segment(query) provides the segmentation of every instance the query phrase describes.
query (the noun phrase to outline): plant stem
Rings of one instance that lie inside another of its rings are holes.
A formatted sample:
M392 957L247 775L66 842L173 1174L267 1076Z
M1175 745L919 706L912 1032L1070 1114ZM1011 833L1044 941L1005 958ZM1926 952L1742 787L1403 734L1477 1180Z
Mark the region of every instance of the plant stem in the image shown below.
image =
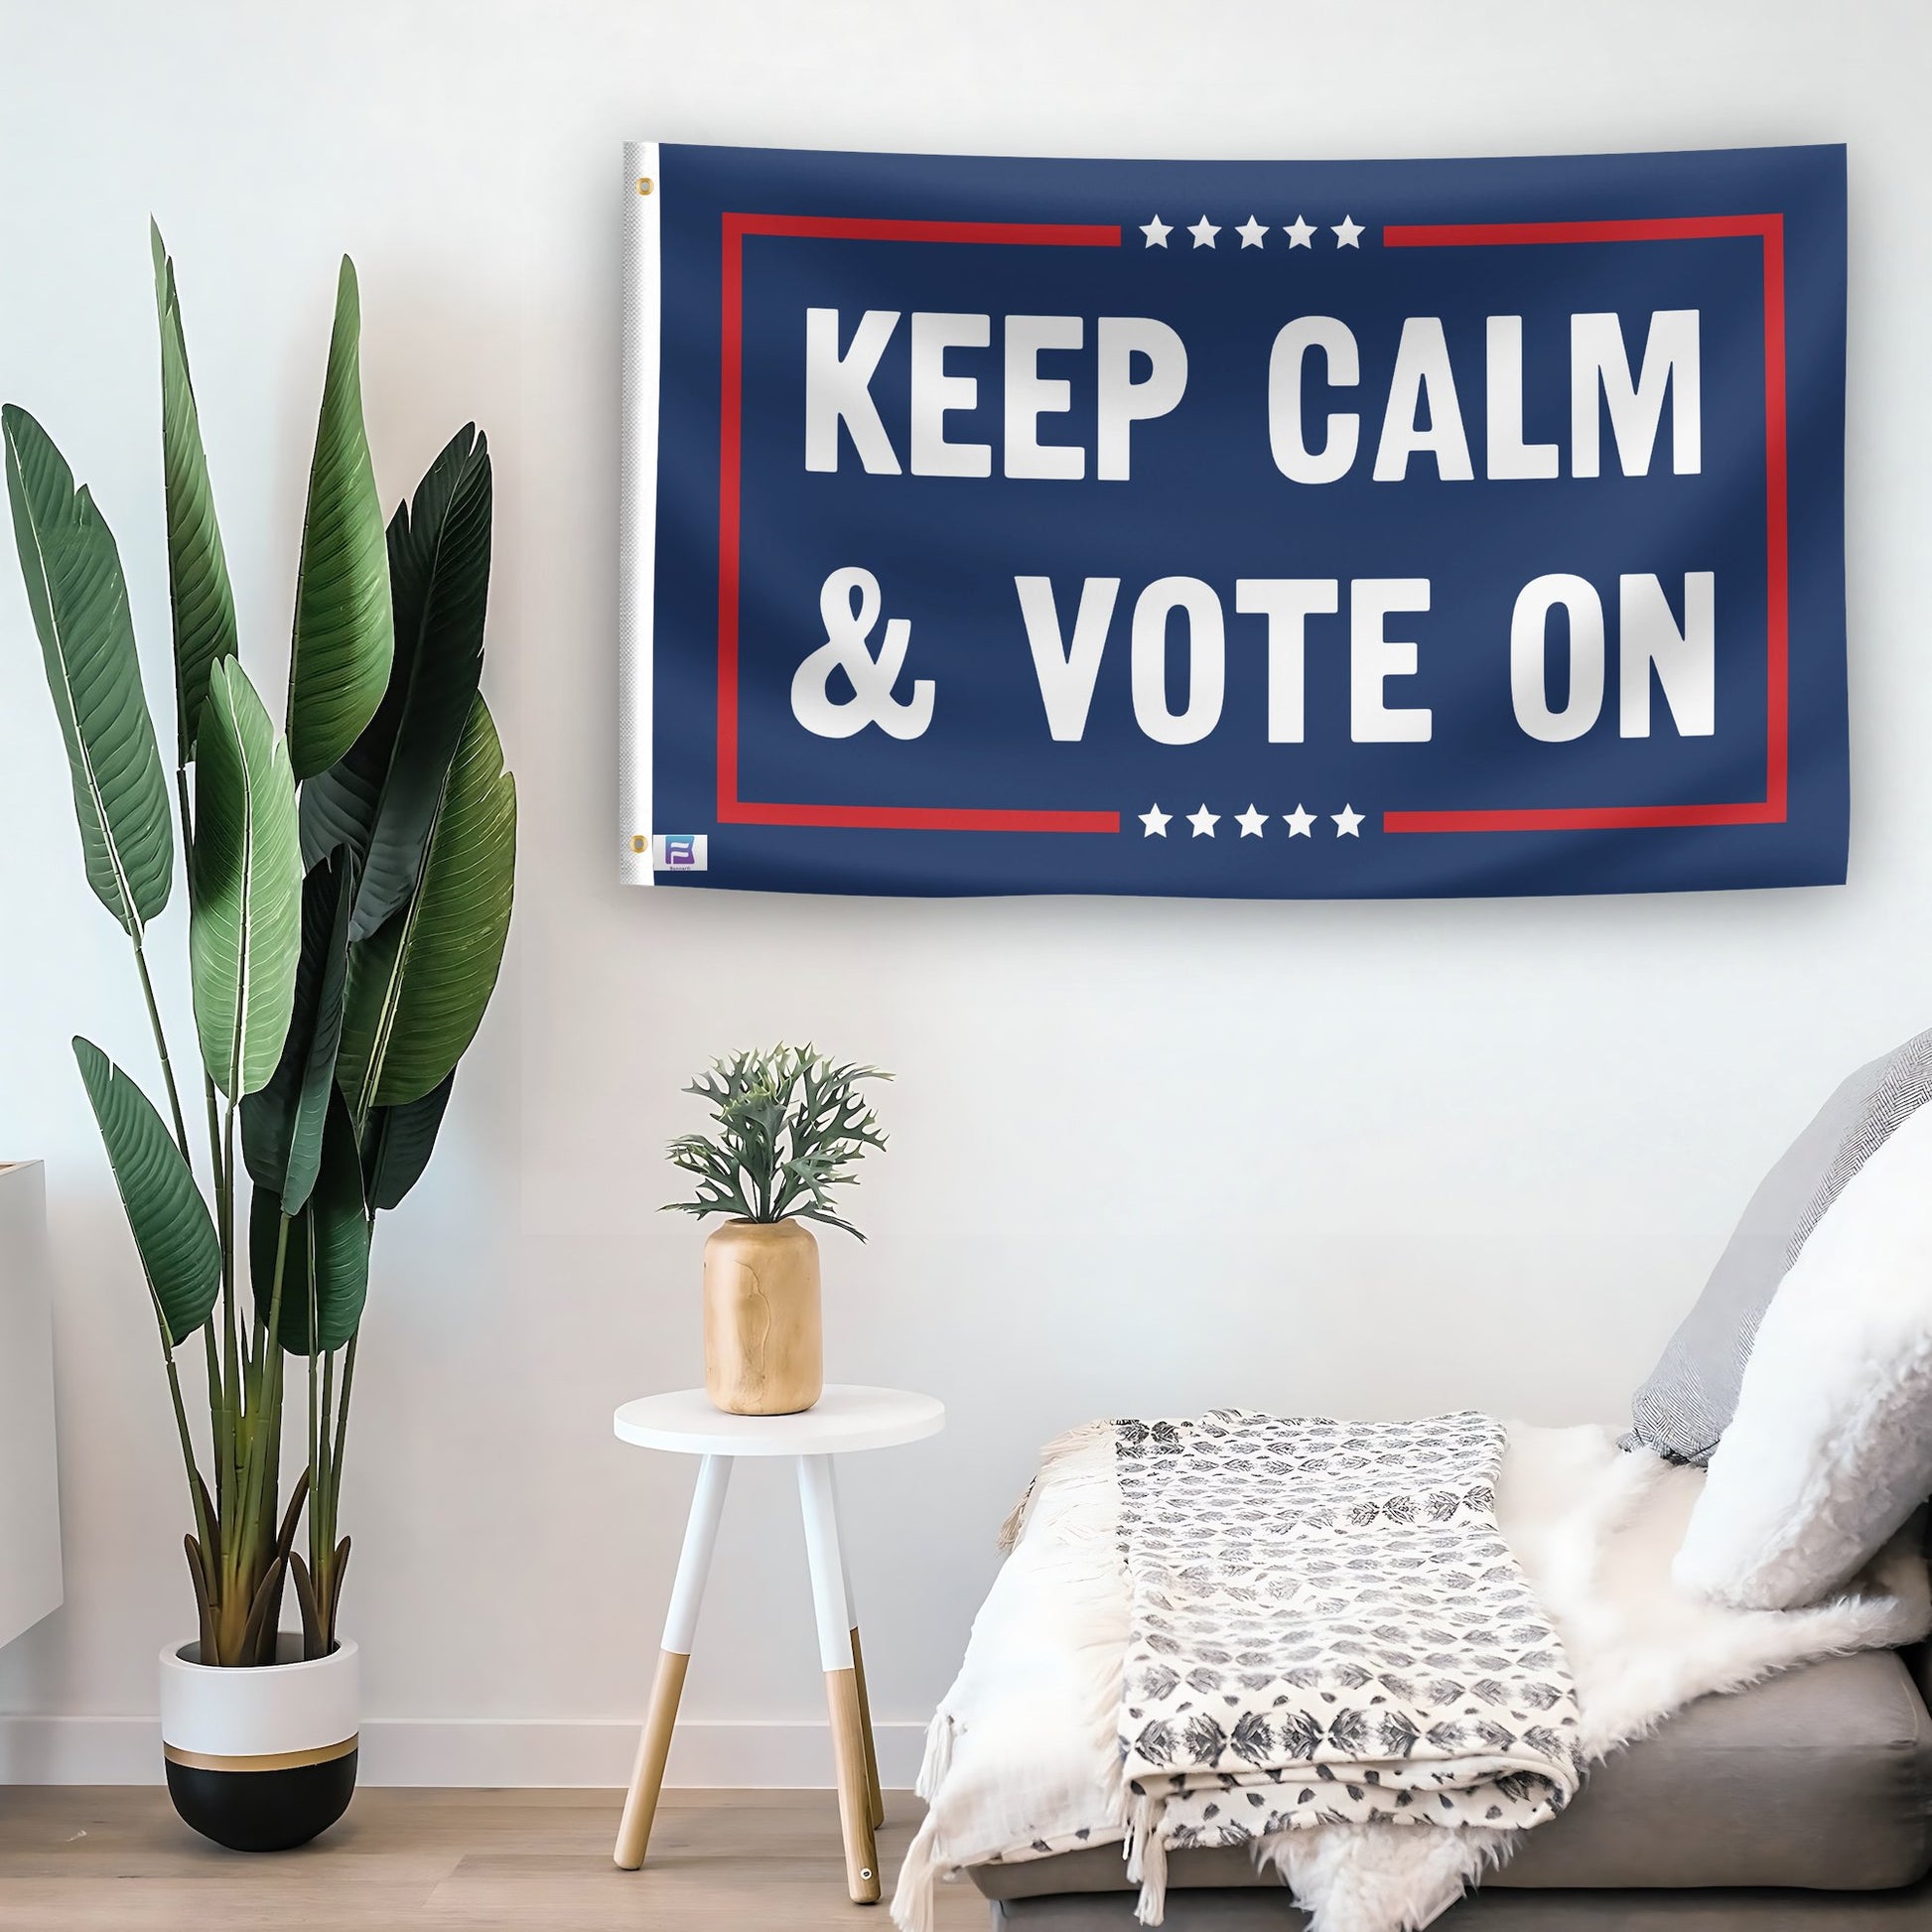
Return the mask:
M327 1565L334 1548L334 1477L331 1450L331 1417L337 1405L335 1352L315 1350L311 1355L312 1372L317 1353L323 1353L323 1368L318 1423L319 1475L312 1477L311 1532L311 1568L320 1599L326 1607L328 1592ZM314 1502L319 1492L320 1508Z
M136 938L133 946L134 956L160 1062L170 1106L177 1143L185 1161L190 1159L188 1139L176 1081L160 1013L145 955L143 940Z
M264 1505L263 1478L278 1441L279 1404L273 1400L281 1350L265 1348L254 1369L253 1427L249 1444L249 1490L246 1515L251 1526L258 1521ZM290 1221L286 1213L280 1217L274 1273L271 1290L269 1321L274 1332L279 1332L279 1320ZM273 1499L267 1499L272 1513Z
M344 1358L344 1373L338 1406L336 1444L332 1460L333 1479L339 1485L346 1434L349 1401L355 1362L358 1335L351 1335L346 1345Z
M182 832L184 852L188 854L192 864L193 836L193 819L186 761L178 762L176 773L177 803Z
M190 1498L205 1558L212 1546L209 1527L203 1504L198 1465L182 1393L178 1368L172 1348L167 1345L164 1336L164 1358L171 1396L186 1472L189 1478Z
M274 1545L273 1498L268 1492L269 1472L275 1467L279 1444L278 1351L267 1351L235 1385L245 1398L239 1419L234 1517L237 1529L223 1550L221 1599L217 1607L223 1662L240 1664L256 1661L241 1654L249 1615L271 1560ZM270 1295L271 1311L278 1316L289 1224L284 1216L278 1239L275 1273ZM264 1525L264 1509L271 1519Z
M234 1127L236 1104L231 1097L227 1102L222 1124L220 1209L220 1243L222 1264L223 1347L224 1375L231 1385L238 1385L240 1361L235 1308L234 1211Z
M211 1588L213 1580L208 1570L215 1548L205 1504L205 1487L201 1478L182 1392L178 1367L163 1314L157 1302L156 1311L161 1330L160 1337L193 1514L196 1522L200 1561L205 1587Z
M225 1447L231 1433L225 1426L225 1399L220 1376L218 1355L212 1319L204 1321L201 1331L205 1346L205 1369L209 1413L211 1465L214 1479L214 1498L217 1520L225 1526L229 1490Z
M207 1359L207 1375L216 1487L216 1507L225 1531L229 1525L233 1493L232 1449L236 1434L232 1409L233 1393L222 1376L212 1321L204 1324ZM204 1086L209 1153L215 1196L217 1229L221 1222L224 1183L221 1169L221 1150L216 1090L211 1076L205 1071Z
M333 1451L328 1454L327 1497L323 1514L319 1518L312 1509L311 1524L317 1561L312 1564L323 1613L323 1635L325 1646L333 1646L337 1625L341 1580L337 1564L340 1485L353 1376L357 1335L351 1335L343 1353L343 1374L334 1405L335 1438ZM330 1355L325 1376L325 1416L329 1408L328 1385L334 1374L335 1356Z
M319 1405L317 1355L314 1345L316 1301L312 1290L310 1302L310 1348L307 1361L308 1395L308 1463L310 1478L309 1520L311 1535L311 1574L314 1570L315 1527L318 1509L322 1506L324 1475L321 1459L325 1443L326 1425Z
M229 1467L232 1527L224 1541L224 1549L232 1544L238 1555L246 1520L246 1494L242 1474L251 1433L237 1341L234 1307L234 1259L233 1143L234 1103L230 1099L215 1152L217 1207L222 1274L222 1412ZM215 1103L210 1091L209 1104L211 1130L214 1122Z

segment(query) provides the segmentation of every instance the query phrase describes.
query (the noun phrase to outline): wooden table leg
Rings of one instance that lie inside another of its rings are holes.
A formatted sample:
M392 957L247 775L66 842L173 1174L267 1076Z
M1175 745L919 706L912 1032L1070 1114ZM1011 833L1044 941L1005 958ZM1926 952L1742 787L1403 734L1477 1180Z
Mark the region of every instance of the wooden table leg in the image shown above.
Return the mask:
M868 1791L869 1813L875 1831L883 1827L886 1820L866 1675L859 1628L856 1622L851 1626L850 1635L858 1713Z
M864 1743L871 1819L876 1832L885 1825L885 1813L867 1680L849 1562L844 1553L843 1527L835 1466L831 1481L834 1509L838 1519L842 1579L846 1600L846 1613L851 1622L850 1637L862 1734Z
M877 1903L882 1895L861 1707L829 1456L813 1455L797 1457L798 1481L818 1636L832 1728L849 1895L857 1903Z
M680 1557L647 1713L614 1850L614 1861L621 1868L635 1869L643 1863L659 1797L701 1601L729 1484L733 1458L707 1454L701 1464Z

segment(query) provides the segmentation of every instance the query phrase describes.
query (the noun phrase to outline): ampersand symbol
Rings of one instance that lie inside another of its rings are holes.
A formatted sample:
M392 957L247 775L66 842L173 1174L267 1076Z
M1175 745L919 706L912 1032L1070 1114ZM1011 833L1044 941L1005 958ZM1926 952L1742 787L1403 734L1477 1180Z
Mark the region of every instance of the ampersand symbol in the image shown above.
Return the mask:
M902 619L888 620L876 659L868 642L881 611L881 591L875 575L860 567L847 567L831 573L821 589L820 613L827 638L798 665L791 684L791 705L798 722L817 736L838 739L851 737L873 723L895 739L913 740L925 733L933 713L934 685L931 679L915 679L907 701L894 696L909 644L909 621ZM833 671L842 669L852 685L853 696L835 701L828 690Z

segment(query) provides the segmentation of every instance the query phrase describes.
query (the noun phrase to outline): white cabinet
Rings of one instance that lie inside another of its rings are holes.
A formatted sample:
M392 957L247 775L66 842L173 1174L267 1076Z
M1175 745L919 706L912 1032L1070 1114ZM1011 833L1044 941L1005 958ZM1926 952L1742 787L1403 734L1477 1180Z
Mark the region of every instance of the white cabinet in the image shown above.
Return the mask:
M4 1644L57 1607L63 1596L58 1501L50 1284L46 1255L44 1172L39 1162L0 1166L0 1644Z

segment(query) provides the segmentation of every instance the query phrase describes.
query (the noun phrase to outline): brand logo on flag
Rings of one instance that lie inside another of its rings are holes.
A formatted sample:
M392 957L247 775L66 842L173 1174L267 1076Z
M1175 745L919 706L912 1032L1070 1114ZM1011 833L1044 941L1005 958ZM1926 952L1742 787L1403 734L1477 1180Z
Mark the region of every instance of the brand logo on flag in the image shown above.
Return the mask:
M652 864L655 870L674 872L708 870L708 836L703 834L680 833L653 836Z

